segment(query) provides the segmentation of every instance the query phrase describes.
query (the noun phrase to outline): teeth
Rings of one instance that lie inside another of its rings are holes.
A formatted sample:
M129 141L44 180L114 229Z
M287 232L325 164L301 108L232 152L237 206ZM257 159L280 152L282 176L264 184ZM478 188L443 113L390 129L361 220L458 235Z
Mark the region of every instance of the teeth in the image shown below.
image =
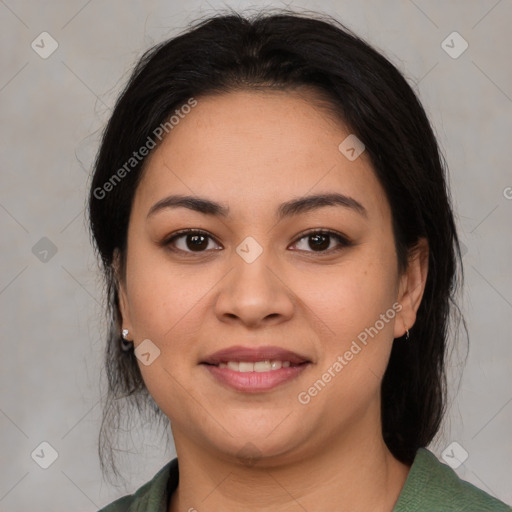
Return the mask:
M241 372L250 372L254 371L254 364L250 362L240 362L238 371Z
M219 363L218 368L228 368L235 371L242 372L266 372L279 369L283 367L290 367L291 363L289 361L271 360L263 360L265 361L249 362L242 362L233 361L223 362Z
M273 370L280 369L282 366L282 362L280 361L272 361L270 364L271 370Z
M258 372L266 372L271 370L271 364L270 360L264 360L266 361L255 362L253 365L253 371Z

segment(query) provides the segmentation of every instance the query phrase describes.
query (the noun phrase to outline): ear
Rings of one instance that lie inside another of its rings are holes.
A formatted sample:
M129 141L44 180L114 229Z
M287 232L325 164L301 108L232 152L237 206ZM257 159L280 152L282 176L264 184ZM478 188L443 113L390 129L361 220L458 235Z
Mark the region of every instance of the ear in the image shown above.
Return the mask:
M428 271L429 249L427 239L421 238L416 246L410 251L408 259L408 266L400 278L398 300L398 302L403 306L396 318L400 320L395 322L394 333L394 337L398 338L404 335L414 324L416 320L416 314L422 299L424 293Z
M118 295L121 320L121 329L128 329L131 334L132 332L128 302L124 277L121 271L122 266L121 263L121 255L117 247L114 251L113 260L113 264L114 278L115 278Z

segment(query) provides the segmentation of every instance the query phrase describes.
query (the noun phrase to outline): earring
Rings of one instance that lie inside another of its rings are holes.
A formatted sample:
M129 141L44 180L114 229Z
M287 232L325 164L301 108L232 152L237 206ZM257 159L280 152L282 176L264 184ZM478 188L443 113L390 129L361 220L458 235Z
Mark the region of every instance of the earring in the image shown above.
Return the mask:
M126 339L126 337L128 334L128 329L123 329L121 334L122 336L120 342L121 347L122 351L126 352L130 351L133 347L133 346L132 342Z
M406 329L406 333L405 338L407 340L409 340L409 331L410 330Z

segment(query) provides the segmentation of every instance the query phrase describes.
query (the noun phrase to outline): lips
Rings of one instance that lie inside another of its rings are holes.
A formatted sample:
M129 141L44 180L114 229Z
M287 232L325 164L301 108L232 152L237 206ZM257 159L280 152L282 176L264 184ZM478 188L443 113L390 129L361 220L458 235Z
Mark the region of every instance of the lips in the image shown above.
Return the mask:
M234 346L214 353L201 362L202 367L220 384L238 392L249 393L256 393L269 392L298 378L310 367L312 362L305 356L289 350L273 346L256 347L252 348L240 346Z
M281 361L288 361L293 365L298 365L311 362L307 357L292 351L275 346L253 347L234 346L215 352L200 363L218 366L220 363L235 362L255 362L268 360Z

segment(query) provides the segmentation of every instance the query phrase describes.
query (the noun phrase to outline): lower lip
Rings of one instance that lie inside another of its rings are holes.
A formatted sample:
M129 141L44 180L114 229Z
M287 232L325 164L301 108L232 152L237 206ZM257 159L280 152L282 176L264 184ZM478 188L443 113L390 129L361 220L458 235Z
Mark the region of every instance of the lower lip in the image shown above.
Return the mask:
M237 390L245 392L253 392L266 391L274 388L297 377L311 364L305 363L297 366L292 366L266 372L240 372L232 370L228 368L219 368L218 366L203 364L204 367L217 379L221 382Z

